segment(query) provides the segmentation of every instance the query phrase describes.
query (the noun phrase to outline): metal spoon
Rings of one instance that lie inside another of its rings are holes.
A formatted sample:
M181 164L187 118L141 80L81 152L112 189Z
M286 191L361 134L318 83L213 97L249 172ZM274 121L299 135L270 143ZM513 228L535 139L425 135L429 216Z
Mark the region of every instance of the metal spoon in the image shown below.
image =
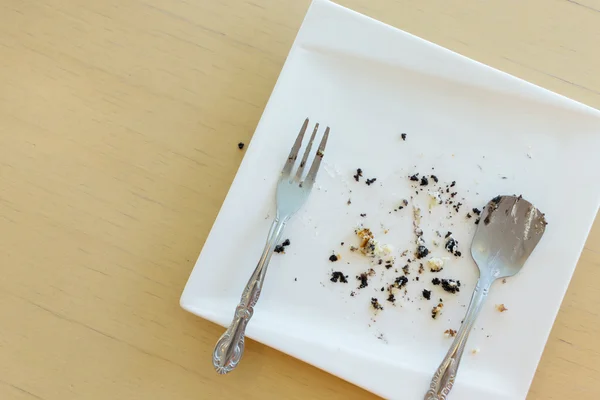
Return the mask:
M541 238L547 225L544 214L520 196L497 196L488 203L482 213L471 247L471 254L479 269L479 278L473 293L467 312L460 329L448 352L438 368L431 381L429 390L425 396L424 400L446 400L454 384L461 358L470 332L486 298L492 284L495 280L515 275L523 266Z

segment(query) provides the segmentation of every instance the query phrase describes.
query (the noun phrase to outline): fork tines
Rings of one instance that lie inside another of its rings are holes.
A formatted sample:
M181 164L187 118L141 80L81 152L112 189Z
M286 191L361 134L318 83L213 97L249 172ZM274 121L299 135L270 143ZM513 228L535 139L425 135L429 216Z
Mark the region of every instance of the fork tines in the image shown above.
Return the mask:
M295 175L295 181L296 181L304 186L308 185L312 186L315 180L324 152L329 134L330 128L327 127L321 140L320 144L306 178L302 182L302 177L306 163L308 158L315 138L319 128L319 123L316 123L308 143L305 150L298 169ZM289 176L296 161L303 141L304 135L308 126L309 120L307 117L302 126L288 157L288 159L282 171L282 176Z

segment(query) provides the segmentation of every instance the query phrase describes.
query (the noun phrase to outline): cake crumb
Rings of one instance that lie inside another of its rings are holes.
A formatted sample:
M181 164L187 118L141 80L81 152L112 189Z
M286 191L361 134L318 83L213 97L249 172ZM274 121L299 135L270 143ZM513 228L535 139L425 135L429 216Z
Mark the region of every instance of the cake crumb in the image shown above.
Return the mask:
M407 135L406 133L401 133L401 137L403 141L406 141Z
M438 305L432 308L432 310L431 314L433 319L436 319L441 312L441 310L443 307L443 303L439 303Z
M371 306L376 310L383 310L383 307L379 302L377 298L373 297L372 299L371 297Z
M480 349L479 348L476 348L472 349L471 353L474 355L477 355L480 351Z
M238 148L241 150L243 150L243 149L245 145L243 142L239 142L238 144Z
M444 333L444 335L448 338L457 336L456 335L457 331L452 329L447 329Z
M438 272L442 270L443 270L444 260L444 259L437 257L431 257L428 261L428 262L431 272Z
M505 306L504 304L500 304L496 305L496 307L497 311L502 312L504 312L508 310Z

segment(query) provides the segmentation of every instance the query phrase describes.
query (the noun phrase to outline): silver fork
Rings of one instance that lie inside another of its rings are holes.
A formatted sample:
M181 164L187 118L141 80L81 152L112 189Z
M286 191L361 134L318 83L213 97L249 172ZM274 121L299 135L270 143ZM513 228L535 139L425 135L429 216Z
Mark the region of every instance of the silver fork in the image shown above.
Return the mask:
M281 173L276 192L276 202L277 206L276 215L269 232L266 244L258 263L243 292L240 302L235 310L233 321L217 342L213 352L213 366L219 374L225 374L236 368L244 352L245 330L247 325L253 314L253 309L259 298L269 262L286 224L293 215L299 210L306 200L313 186L325 149L330 129L327 126L309 171L304 180L302 178L304 170L311 148L319 127L318 122L315 126L299 166L295 174L292 173L309 121L308 117L304 122Z

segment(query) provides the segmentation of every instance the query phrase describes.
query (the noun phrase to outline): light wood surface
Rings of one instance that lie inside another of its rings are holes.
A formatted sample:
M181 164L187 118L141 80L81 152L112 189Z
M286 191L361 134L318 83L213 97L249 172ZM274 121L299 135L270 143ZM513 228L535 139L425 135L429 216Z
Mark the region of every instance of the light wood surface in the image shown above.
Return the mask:
M178 299L244 153L236 145L250 139L310 1L304 0L1 0L0 5L0 399L129 399L371 399L371 394L258 343L249 342L241 369L226 377L215 375L209 355L222 329L180 310ZM342 4L441 45L600 109L600 0L510 0L502 1L342 0ZM595 223L550 338L529 395L529 400L600 398L600 288L600 223Z

